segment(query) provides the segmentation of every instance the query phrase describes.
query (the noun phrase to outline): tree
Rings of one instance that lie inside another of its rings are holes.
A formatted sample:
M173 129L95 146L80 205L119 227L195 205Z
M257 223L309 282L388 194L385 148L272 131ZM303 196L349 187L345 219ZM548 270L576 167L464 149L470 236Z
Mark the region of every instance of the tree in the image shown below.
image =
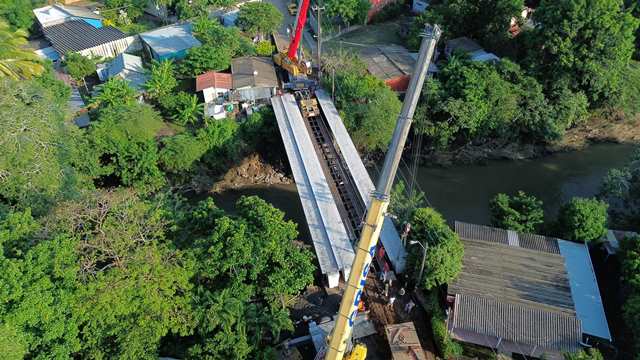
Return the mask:
M198 99L196 95L180 91L175 97L171 111L172 112L171 119L178 124L182 125L193 124L197 123L203 112L203 105L198 103Z
M199 141L196 137L189 134L180 134L163 139L163 147L159 153L160 162L166 170L175 173L183 171L188 171L192 169L194 163L202 157L207 150L206 144Z
M619 169L611 169L605 177L598 196L607 202L609 206L609 211L613 225L624 228L633 228L640 220L640 151L635 151L627 165Z
M149 96L154 99L158 99L171 95L178 84L174 74L174 63L170 60L159 62L153 60L149 71L150 75L149 79L145 84L145 88Z
M558 230L563 237L569 240L580 242L590 242L599 240L606 235L607 227L607 211L608 205L605 203L596 199L578 198L574 198L568 203L563 205L560 209L558 219Z
M27 34L25 30L18 30L12 31L7 23L0 19L0 78L4 77L8 77L12 79L29 79L41 75L45 70L44 66L42 65L38 56L33 52L27 48Z
M77 81L82 81L86 91L88 91L86 84L85 77L90 75L96 72L96 65L94 61L78 53L70 52L65 55L64 61L67 71L72 78Z
M120 24L121 23L127 22L129 23L134 21L144 13L144 10L147 5L147 0L105 0L104 4L108 11L109 12L118 14Z
M484 45L491 48L503 45L509 38L509 30L512 18L518 19L524 6L524 0L480 0L476 1L458 0L444 0L430 6L426 12L415 18L410 31L409 46L417 50L421 41L418 35L423 31L425 23L440 24L448 38L454 38L464 36L479 40Z
M274 51L274 47L271 43L270 41L264 40L265 41L260 41L256 46L256 51L257 55L262 56L270 56L272 55Z
M391 139L396 120L401 108L401 104L394 92L383 82L366 72L366 67L361 61L347 57L341 62L342 66L335 69L336 106L341 112L341 116L357 147L361 148L368 152L383 151L387 148ZM324 83L328 88L332 85L326 77Z
M119 105L131 105L136 102L137 95L135 90L129 86L129 84L124 80L117 77L113 77L103 84L97 87L97 94L91 99L91 103L100 107L109 107Z
M89 131L89 140L86 144L87 162L92 157L98 164L91 174L96 180L100 184L116 181L126 186L132 186L141 192L157 190L164 183L164 179L158 167L158 152L155 140L156 133L162 128L163 124L161 117L150 105L133 103L135 104L112 106L100 110L97 121L93 123Z
M177 0L175 5L176 11L180 20L184 20L202 16L207 16L208 12L207 11L207 0Z
M544 223L544 212L542 206L542 202L533 196L527 194L522 191L518 191L516 195L512 196L502 193L497 194L490 202L491 221L493 226L519 232L530 233L534 233L540 230L540 226Z
M203 45L203 46L192 48L187 51L187 55L180 65L181 73L188 76L196 76L208 71L220 71L229 68L231 64L232 56L230 49L216 46Z
M416 190L411 194L404 181L399 180L394 186L391 193L391 198L389 208L389 212L397 217L396 223L401 225L405 223L410 223L412 215L416 209L425 205L426 201L425 195L422 191Z
M534 14L534 20L539 24L533 31L533 40L532 51L529 60L539 74L539 79L544 79L548 88L551 83L565 84L573 91L583 91L588 98L592 106L612 105L619 94L621 86L621 80L628 65L634 50L634 34L639 22L630 13L623 11L622 0L570 0L566 1L543 1Z
M244 31L254 36L269 34L277 29L283 21L283 15L273 4L265 2L250 2L241 6L238 16L237 23Z
M330 17L339 17L347 23L353 23L351 22L362 23L367 20L367 15L370 8L371 4L368 0L327 0L325 2L326 14Z
M0 17L4 18L9 24L18 29L28 31L33 24L34 16L31 8L35 5L43 4L43 1L6 0L3 0L0 4Z
M463 246L457 234L449 228L442 216L432 208L419 208L414 213L411 221L412 229L409 235L409 241L419 241L426 249L426 259L422 283L418 285L428 290L454 280L462 269ZM419 275L422 258L422 248L417 245L412 247L409 257L409 267L415 276Z
M0 79L0 132L3 134L0 139L0 202L21 208L31 207L35 213L42 213L55 200L72 194L79 180L76 173L70 166L70 151L73 147L73 142L76 136L73 127L64 123L67 113L67 103L64 97L60 98L38 80L18 81L7 79Z

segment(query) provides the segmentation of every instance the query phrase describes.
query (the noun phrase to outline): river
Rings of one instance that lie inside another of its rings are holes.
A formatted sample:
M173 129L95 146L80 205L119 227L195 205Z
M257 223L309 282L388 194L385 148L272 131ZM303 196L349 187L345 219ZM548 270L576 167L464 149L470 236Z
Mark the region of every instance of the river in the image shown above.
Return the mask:
M587 197L594 196L597 192L603 177L609 169L624 165L635 148L631 145L615 144L597 144L580 151L560 153L538 159L518 161L491 161L482 165L453 166L445 168L423 167L419 168L417 179L418 186L425 193L430 205L434 207L450 221L457 220L486 224L490 224L488 201L499 192L512 193L521 190L534 195L543 201L547 217L554 216L561 204L576 196ZM227 191L214 196L215 202L224 209L232 212L234 203L241 195L257 195L284 211L288 218L298 223L303 237L307 236L304 217L295 185L278 185L276 186L259 186ZM406 177L408 173L405 167L402 172Z

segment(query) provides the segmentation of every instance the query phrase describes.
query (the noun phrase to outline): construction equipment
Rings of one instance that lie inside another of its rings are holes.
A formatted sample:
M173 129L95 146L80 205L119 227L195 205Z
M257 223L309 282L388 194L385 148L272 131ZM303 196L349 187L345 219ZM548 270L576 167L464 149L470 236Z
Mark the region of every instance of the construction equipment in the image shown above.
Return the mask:
M358 344L353 347L353 348L351 352L345 357L345 360L365 360L367 355L367 348L364 344Z
M275 54L273 58L275 63L276 64L284 69L295 78L301 75L311 75L312 70L310 62L301 61L297 54L307 17L307 12L310 4L310 0L303 0L300 10L297 17L297 21L294 36L290 42L287 51L283 51Z
M389 204L390 191L392 187L415 110L425 78L441 32L438 26L427 26L425 28L425 35L422 41L418 58L393 135L392 141L386 156L382 172L368 208L362 228L354 260L344 294L342 298L336 323L330 338L325 360L342 360L352 333L352 329L364 288L372 259L375 252L386 210Z

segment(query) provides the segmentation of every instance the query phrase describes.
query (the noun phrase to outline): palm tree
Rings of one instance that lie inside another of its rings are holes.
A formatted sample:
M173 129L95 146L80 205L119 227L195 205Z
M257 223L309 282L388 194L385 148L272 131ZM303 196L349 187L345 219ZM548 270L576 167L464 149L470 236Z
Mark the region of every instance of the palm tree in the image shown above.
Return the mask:
M174 63L170 60L159 62L154 60L151 65L150 71L150 79L146 82L145 87L149 96L154 99L159 99L172 93L174 89L178 84L174 74Z
M176 97L176 104L174 109L174 113L171 117L178 125L196 124L203 113L203 105L198 103L198 99L196 95L192 95L185 92L179 92Z
M43 73L45 69L37 55L33 52L25 47L27 44L27 33L23 30L12 31L8 24L0 19L0 77L8 77L14 79L28 79Z

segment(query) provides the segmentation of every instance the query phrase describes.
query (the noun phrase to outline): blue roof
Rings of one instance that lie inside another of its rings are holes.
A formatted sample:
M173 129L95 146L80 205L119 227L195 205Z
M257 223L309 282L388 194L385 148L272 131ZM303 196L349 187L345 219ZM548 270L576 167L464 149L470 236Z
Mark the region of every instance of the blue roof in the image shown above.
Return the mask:
M140 34L140 36L145 43L147 43L160 58L165 58L169 55L181 52L191 48L201 46L201 42L192 35L192 26L189 22L182 24L175 24L156 29Z
M569 279L570 286L577 316L581 320L584 334L598 337L610 341L611 337L601 298L597 281L587 246L584 244L562 240L558 240L560 252L564 259Z

